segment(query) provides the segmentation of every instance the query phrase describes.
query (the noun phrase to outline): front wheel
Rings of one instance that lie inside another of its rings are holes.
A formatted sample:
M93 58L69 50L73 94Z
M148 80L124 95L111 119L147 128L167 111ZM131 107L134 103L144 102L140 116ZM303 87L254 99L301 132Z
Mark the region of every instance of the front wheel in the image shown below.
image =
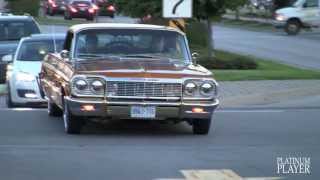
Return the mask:
M69 134L80 134L82 127L84 123L83 118L81 117L74 116L70 111L67 105L67 103L64 103L63 117L64 123L65 132Z
M48 111L48 115L54 117L59 117L63 115L63 111L54 103L49 99L51 98L48 98L48 105L47 109Z
M286 33L289 35L296 35L300 32L301 28L301 23L297 20L289 20L286 25L285 28Z
M193 120L193 133L197 135L207 135L209 133L211 124L211 119L197 119Z
M70 13L66 11L65 11L64 15L64 19L67 20L72 20L72 17Z

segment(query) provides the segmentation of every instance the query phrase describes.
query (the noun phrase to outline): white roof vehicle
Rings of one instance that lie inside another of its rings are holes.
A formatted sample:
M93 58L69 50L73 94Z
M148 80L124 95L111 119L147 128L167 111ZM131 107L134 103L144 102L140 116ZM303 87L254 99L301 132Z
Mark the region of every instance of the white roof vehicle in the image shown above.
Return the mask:
M320 25L320 0L296 0L298 1L294 2L292 6L290 7L283 8L276 11L274 25L278 28L284 28L286 32L290 35L295 35L299 33L302 28L310 28L319 27Z

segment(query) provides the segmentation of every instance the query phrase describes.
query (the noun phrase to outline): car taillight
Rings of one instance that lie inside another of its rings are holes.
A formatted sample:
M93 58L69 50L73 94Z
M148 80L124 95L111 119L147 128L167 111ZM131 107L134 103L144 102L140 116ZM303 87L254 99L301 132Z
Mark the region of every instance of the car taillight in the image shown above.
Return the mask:
M93 8L91 8L87 11L90 11L88 12L92 14L95 13L95 9Z
M76 13L77 11L77 9L73 8L75 7L69 6L71 12Z
M54 0L50 0L48 1L51 6L53 7L57 7L57 6Z
M115 7L112 5L111 5L107 7L107 10L110 11L115 11Z
M93 4L92 3L92 8L95 10L99 10L99 7L97 5Z

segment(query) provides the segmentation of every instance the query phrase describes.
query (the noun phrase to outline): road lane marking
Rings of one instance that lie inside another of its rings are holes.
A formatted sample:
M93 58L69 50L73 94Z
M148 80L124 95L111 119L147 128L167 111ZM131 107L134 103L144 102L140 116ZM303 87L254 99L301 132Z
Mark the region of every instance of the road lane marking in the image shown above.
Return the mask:
M279 113L286 112L286 110L273 110L269 109L261 110L253 109L255 110L217 110L216 113Z

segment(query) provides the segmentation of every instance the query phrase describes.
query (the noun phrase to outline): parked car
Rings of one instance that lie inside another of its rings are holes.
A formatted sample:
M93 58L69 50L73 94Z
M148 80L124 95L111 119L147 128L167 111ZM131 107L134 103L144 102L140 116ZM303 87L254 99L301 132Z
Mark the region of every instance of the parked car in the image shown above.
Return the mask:
M176 123L186 121L193 126L193 134L205 134L209 133L213 112L218 107L217 91L218 83L214 80L211 72L193 61L185 34L173 28L153 25L129 24L91 24L75 25L69 29L65 42L64 50L59 54L48 54L43 63L40 78L44 93L48 98L48 112L50 116L63 116L65 132L75 134L80 133L86 119L98 119L102 121L106 119L134 119L167 121Z
M39 82L38 75L39 75L43 58L47 53L52 53L63 50L62 49L65 35L49 34L43 34L39 35L33 35L29 37L22 38L20 42L17 50L14 56L8 54L5 58L13 60L11 67L7 73L8 79L7 84L8 90L7 99L7 103L8 107L10 107L36 105L46 104L46 101L40 91L39 86Z
M53 16L58 13L64 13L64 12L66 8L66 4L68 4L69 0L46 0L44 4L45 10L47 11L45 11L48 15Z
M8 14L4 14L0 15L0 84L5 83L6 72L6 68L8 63L2 60L3 56L10 54L14 54L18 45L19 42L22 37L30 36L31 34L35 34L40 33L40 29L38 25L32 17L28 16L16 16Z
M320 27L320 0L298 0L290 7L283 8L276 11L274 17L275 18L274 25L276 28L280 28L284 29L287 34L290 35L296 35L300 32L302 28L313 28Z
M112 18L114 18L114 17L116 13L116 8L115 3L109 0L92 0L92 2L96 4L99 8L99 15L104 16L108 16Z
M97 14L98 10L98 6L93 3L89 0L72 0L67 4L66 9L64 14L64 18L68 20L70 20L73 18L84 18L88 20L94 20L94 19Z

